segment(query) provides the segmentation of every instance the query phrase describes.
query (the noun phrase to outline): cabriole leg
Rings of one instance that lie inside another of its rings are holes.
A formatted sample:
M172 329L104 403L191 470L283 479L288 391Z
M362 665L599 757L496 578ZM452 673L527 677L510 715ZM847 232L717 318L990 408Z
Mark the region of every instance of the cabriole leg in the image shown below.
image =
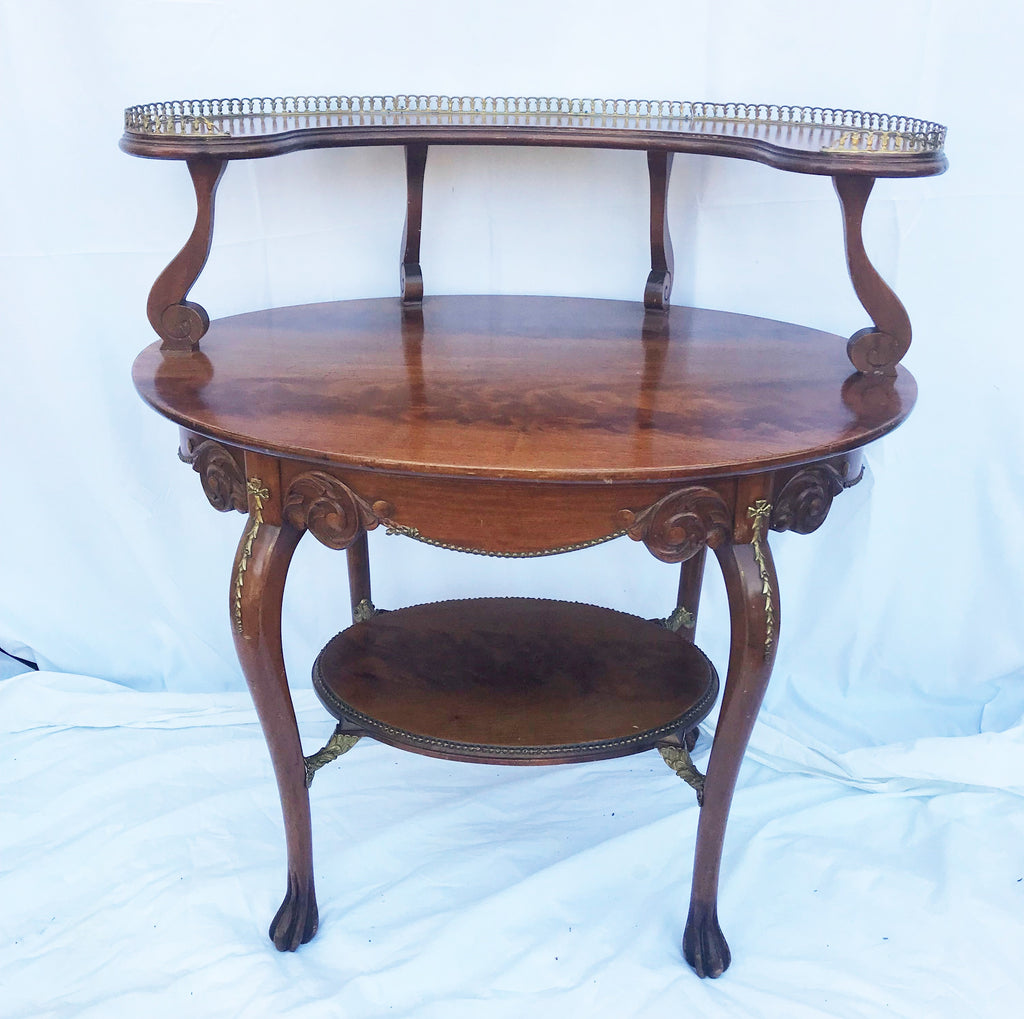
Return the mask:
M279 790L286 835L288 876L286 896L270 927L269 935L279 951L292 951L313 937L319 925L313 878L311 822L304 761L282 653L280 620L283 592L289 564L302 532L289 524L264 521L264 505L271 495L260 480L251 477L247 482L250 501L250 517L236 556L231 588L231 607L235 647L267 742Z
M690 908L683 939L683 954L700 977L718 977L730 964L730 951L717 919L717 895L722 848L728 815L740 765L770 676L778 640L779 605L777 581L767 539L769 505L759 501L752 510L752 540L748 543L725 543L715 550L724 574L731 619L731 643L729 663L722 703L705 781L703 805L699 817Z

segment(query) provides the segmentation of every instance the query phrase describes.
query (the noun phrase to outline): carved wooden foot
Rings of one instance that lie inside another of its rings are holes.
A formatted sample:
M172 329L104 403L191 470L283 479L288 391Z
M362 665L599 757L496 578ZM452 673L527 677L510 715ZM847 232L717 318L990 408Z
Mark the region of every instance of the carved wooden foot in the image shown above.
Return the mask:
M236 650L266 738L280 794L286 835L288 869L287 894L271 925L269 934L278 950L292 951L315 936L318 920L313 878L311 823L304 761L282 653L280 625L282 597L289 564L302 532L286 522L278 525L267 521L279 518L280 493L270 492L258 478L248 478L247 486L250 503L250 516L236 556L231 589L231 608Z
M295 951L299 946L311 940L318 930L318 914L313 877L311 872L305 884L301 885L297 876L289 866L288 889L283 901L270 925L269 935L278 951Z
M727 969L731 961L731 954L727 943L718 922L716 906L703 904L698 907L692 903L683 936L683 953L687 961L700 977L718 977Z
M731 955L717 919L717 895L722 849L728 814L740 764L769 679L778 639L779 608L777 579L766 539L770 507L762 501L753 509L753 540L748 544L724 544L715 550L725 577L732 625L730 657L722 704L704 786L704 797L698 825L691 902L683 940L683 954L699 976L718 977L729 965Z

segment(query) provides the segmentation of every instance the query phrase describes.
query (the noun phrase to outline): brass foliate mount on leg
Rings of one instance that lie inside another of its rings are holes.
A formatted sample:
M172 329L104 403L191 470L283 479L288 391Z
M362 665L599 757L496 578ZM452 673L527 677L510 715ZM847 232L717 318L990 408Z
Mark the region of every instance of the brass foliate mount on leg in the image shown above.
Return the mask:
M705 775L696 768L686 748L682 745L670 744L661 744L657 749L668 766L685 782L695 790L698 804L703 807L704 795Z
M683 605L678 605L667 618L660 620L661 624L667 629L675 633L683 629L693 629L695 625L696 621L694 614Z
M304 757L305 779L306 789L310 788L316 771L351 750L360 739L362 735L344 732L340 724L322 749L311 755Z
M771 577L765 556L766 542L766 533L771 519L772 507L768 501L759 498L748 510L748 515L753 521L752 545L761 583L764 600L765 625L764 660L768 662L771 657L776 637L775 615Z

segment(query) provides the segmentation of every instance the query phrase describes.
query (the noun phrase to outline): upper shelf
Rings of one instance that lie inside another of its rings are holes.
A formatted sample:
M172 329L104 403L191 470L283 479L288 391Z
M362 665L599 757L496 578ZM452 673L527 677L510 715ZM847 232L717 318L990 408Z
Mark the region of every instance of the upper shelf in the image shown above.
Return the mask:
M565 146L690 152L750 159L781 169L814 174L860 174L878 177L916 177L942 173L947 164L943 151L946 128L938 124L904 116L796 106L644 100L537 98L479 98L430 96L350 97L342 96L171 101L127 108L121 149L134 155L171 159L210 157L221 159L256 158L309 148L412 143Z

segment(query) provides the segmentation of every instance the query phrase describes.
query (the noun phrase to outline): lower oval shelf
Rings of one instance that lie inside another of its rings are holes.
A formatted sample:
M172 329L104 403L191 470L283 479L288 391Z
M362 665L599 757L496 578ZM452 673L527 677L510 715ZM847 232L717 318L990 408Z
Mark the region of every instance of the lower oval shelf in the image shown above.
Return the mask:
M313 666L314 689L333 716L383 742L419 753L455 760L510 764L562 763L615 757L640 752L693 727L707 715L717 696L719 681L713 665L699 649L657 622L591 605L529 598L482 598L433 603L380 613L341 632L326 645Z

